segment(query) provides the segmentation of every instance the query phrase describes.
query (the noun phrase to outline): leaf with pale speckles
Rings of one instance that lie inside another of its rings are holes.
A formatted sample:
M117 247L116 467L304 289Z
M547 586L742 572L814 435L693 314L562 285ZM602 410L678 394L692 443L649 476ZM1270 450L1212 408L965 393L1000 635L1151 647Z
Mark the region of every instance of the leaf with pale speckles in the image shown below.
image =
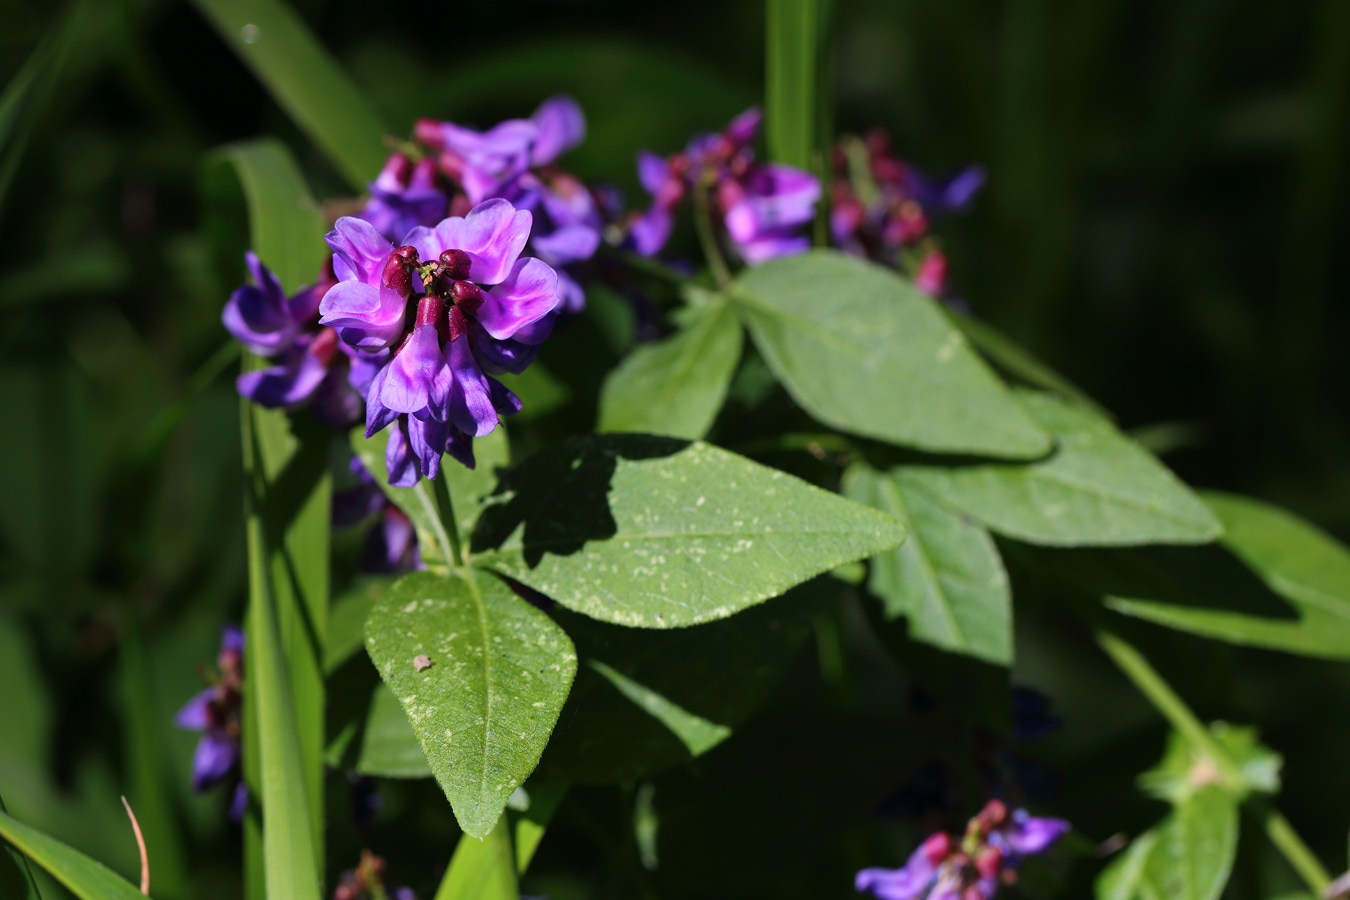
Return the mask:
M511 793L533 772L567 696L576 668L576 653L568 636L545 614L516 595L498 578L483 572L444 576L427 571L410 574L394 585L375 606L366 624L367 649L385 682L400 701L437 780L448 797L462 830L476 838L487 834L499 818ZM424 653L433 665L419 670L413 660Z
M723 619L829 569L898 546L905 532L894 518L815 487L796 478L709 445L641 435L591 435L551 447L506 474L475 528L471 548L475 563L497 570L551 597L568 608L600 620L630 627L670 628Z
M730 295L762 355L794 400L821 422L850 433L932 452L963 453L1009 459L1033 459L1052 450L1049 436L1025 412L940 311L934 300L890 270L832 251L819 250L769 261L741 273Z
M1213 513L1168 469L1106 421L1079 406L1045 393L1019 391L1019 397L1034 418L1057 437L1057 449L1050 457L1028 464L992 463L908 466L906 475L932 495L979 520L995 532L1030 543L1063 546L1113 546L1161 543L1194 544L1212 542L1223 530Z

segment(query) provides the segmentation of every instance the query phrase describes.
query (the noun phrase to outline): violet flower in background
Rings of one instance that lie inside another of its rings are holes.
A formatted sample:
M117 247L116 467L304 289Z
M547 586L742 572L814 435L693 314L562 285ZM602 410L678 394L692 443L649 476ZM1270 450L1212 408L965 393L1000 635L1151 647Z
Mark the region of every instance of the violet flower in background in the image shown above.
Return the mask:
M631 218L627 228L627 245L642 256L658 255L670 237L677 207L695 192L704 192L714 222L742 260L752 265L779 256L802 252L809 247L809 239L802 229L812 221L820 194L819 181L808 172L779 164L756 162L751 147L762 119L758 109L751 109L733 119L721 133L696 135L682 152L665 158L646 151L639 153L637 164L640 183L653 198L649 209Z
M408 887L390 889L383 883L387 866L385 860L367 850L362 850L361 859L356 868L343 871L333 894L333 900L377 900L377 898L392 898L392 900L416 900L416 894Z
M423 158L414 163L405 153L399 152L390 156L377 178L369 187L370 200L357 216L369 222L390 241L399 241L414 226L434 224L448 213L449 195L438 188L436 161L431 158Z
M425 569L419 551L415 530L407 515L385 496L359 459L353 455L349 462L349 469L358 482L352 487L336 491L333 497L332 518L335 529L355 527L378 515L378 519L368 533L360 564L360 571L379 574L393 574Z
M1070 830L1069 822L1058 819L1033 817L1024 810L1010 811L1000 800L991 800L968 824L964 837L959 844L948 834L940 832L928 837L900 869L871 868L860 871L855 878L855 889L884 900L991 900L1001 885L1011 884L1016 880L1018 867L1026 857L1044 853Z
M930 232L932 219L967 212L987 179L983 167L970 166L944 178L932 178L898 157L891 150L889 139L883 132L874 131L863 138L846 135L839 140L833 154L830 224L833 242L846 252L896 267L909 276L920 289L936 297L948 294L947 260Z
M420 226L409 232L397 248L366 221L352 217L340 218L326 239L334 252L334 269L339 281L320 302L321 323L333 327L351 348L386 360L371 380L366 395L366 436L393 425L385 457L391 485L406 486L438 475L441 455L447 452L466 465L473 466L472 439L492 432L501 416L519 411L519 400L491 375L524 370L551 329L551 313L559 304L557 275L545 261L520 256L531 234L532 214L498 198L480 203L464 217L449 217L432 228Z
M274 365L240 374L236 386L241 395L267 408L294 409L309 406L321 420L336 427L344 427L361 419L361 397L352 387L370 376L368 360L357 360L339 341L335 332L318 324L318 307L328 285L321 283L303 288L288 299L275 275L250 251L244 256L253 281L236 289L221 314L225 328L251 352L271 359Z
M194 791L203 792L222 782L235 781L231 799L230 816L235 822L241 819L247 800L247 791L240 780L242 691L245 639L242 630L234 626L228 626L223 631L217 662L218 677L213 684L197 694L176 713L175 722L180 728L201 732L192 763L192 783Z

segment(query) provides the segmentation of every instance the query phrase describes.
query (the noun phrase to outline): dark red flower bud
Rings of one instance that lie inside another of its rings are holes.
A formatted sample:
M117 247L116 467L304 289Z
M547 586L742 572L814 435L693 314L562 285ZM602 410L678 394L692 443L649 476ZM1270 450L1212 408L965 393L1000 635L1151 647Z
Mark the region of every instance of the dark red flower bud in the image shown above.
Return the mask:
M428 118L420 118L415 122L413 134L415 141L437 150L441 149L443 145L442 131L442 123L434 119Z
M945 832L938 832L927 838L921 846L924 856L931 864L936 866L943 861L950 855L953 848L953 842L950 836Z
M461 280L455 282L450 293L455 304L469 314L475 314L484 301L483 291L475 284L468 281Z
M415 326L419 327L428 324L436 325L444 313L445 305L442 299L435 295L429 294L422 297L419 301L416 314Z
M309 351L325 367L329 365L338 351L338 334L336 330L330 327L322 327L310 344Z
M1002 867L1003 859L1003 852L996 847L985 847L977 856L975 862L976 870L982 878L991 878L996 876Z
M381 178L387 176L391 179L400 187L407 187L412 169L412 162L408 156L401 152L396 152L389 157L380 173Z
M448 324L449 340L452 342L461 338L467 331L467 321L459 306L451 306L448 315Z
M997 799L991 799L976 817L979 828L983 833L987 834L1001 827L1008 820L1008 810L1005 804Z
M469 278L472 261L468 253L459 249L451 249L443 252L440 256L440 263L448 277L457 281Z
M405 297L411 296L413 289L412 270L417 261L416 249L408 245L394 250L386 260L382 273L381 279L383 285Z

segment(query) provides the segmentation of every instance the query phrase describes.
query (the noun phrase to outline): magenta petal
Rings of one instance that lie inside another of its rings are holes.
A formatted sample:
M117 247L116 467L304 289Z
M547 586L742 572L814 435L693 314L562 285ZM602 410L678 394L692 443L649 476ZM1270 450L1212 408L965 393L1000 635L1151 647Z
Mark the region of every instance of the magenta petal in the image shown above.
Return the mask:
M484 302L475 315L488 334L499 340L512 337L517 331L547 315L560 302L557 294L558 278L553 269L539 259L529 258L517 261L507 276L489 292L484 290Z
M669 173L669 166L665 158L648 151L639 151L637 159L637 167L639 180L644 189L653 196L657 195L667 180Z
M544 101L530 118L538 130L531 152L531 164L538 166L551 162L564 152L580 143L585 138L586 124L584 114L574 99L563 94Z
M198 731L205 730L209 724L209 718L208 707L215 696L216 690L212 687L203 690L197 694L180 709L175 717L175 724L182 729Z
M454 376L449 396L450 422L459 430L472 437L483 436L494 430L498 423L498 414L492 398L489 384L474 358L467 337L462 337L446 347L445 360Z
M453 217L443 220L435 229L439 249L437 255L446 250L459 249L468 253L472 262L469 279L480 284L495 285L505 279L518 259L529 237L532 221L532 214L525 210L517 210L508 200L494 199L480 204L472 209L465 218Z
M1005 829L1004 836L1013 852L1019 855L1030 855L1043 852L1070 830L1070 823L1062 819L1032 817L1023 810L1018 810L1013 813L1013 822Z
M328 290L320 304L321 323L337 329L343 341L357 348L370 351L385 349L400 337L403 332L407 302L403 297L393 290L356 281L342 281Z
M435 325L425 324L414 329L411 339L402 347L388 364L379 399L384 406L399 413L415 413L428 409L439 370L445 365Z
M333 230L324 237L333 252L334 273L339 281L358 281L377 285L385 260L394 247L372 224L356 217L347 216L337 219Z

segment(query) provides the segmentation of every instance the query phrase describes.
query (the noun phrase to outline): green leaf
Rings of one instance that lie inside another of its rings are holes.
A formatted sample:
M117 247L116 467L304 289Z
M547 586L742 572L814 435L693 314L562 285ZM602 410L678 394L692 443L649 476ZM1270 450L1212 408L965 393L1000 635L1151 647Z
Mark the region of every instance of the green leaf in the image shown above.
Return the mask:
M236 180L247 203L250 245L288 291L294 291L302 285L312 283L328 251L323 239L326 223L289 149L279 141L269 138L228 145L213 153L207 162L205 184L208 203L225 205Z
M301 19L282 0L194 0L197 7L216 29L227 46L250 68L281 107L345 175L352 188L361 192L374 179L388 153L383 141L387 129L341 67L316 40Z
M933 452L962 453L1012 459L1036 458L1051 450L1051 440L1029 417L937 308L935 301L892 272L834 251L818 250L770 261L740 274L731 294L761 353L796 402L821 422L849 433Z
M524 875L551 819L567 793L568 787L564 784L530 784L527 795L527 807L516 816L514 831L515 862L517 875Z
M409 517L415 528L423 561L428 564L451 565L453 558L450 539L442 522L433 484L424 478L412 488L390 486L384 459L390 432L387 428L368 439L364 437L364 429L359 426L349 433L352 449L389 499ZM473 442L477 465L471 470L449 456L442 456L441 476L453 502L455 518L459 526L461 547L467 545L470 533L497 478L497 470L508 463L509 449L504 427L498 426L492 433Z
M435 896L435 900L520 900L509 828L504 820L481 840L466 835L460 839L445 875Z
M905 532L892 518L715 447L641 435L591 435L549 448L503 476L494 505L485 509L472 538L474 562L499 571L594 619L632 627L672 628L724 618L822 572L898 545Z
M372 695L369 710L362 729L354 768L358 773L370 776L392 778L425 778L433 775L413 729L398 700L385 684L379 684Z
M1145 869L1158 838L1157 831L1149 831L1140 835L1102 871L1095 884L1095 900L1136 900L1143 882Z
M1231 872L1236 850L1238 819L1237 802L1233 796L1215 788L1207 788L1196 793L1175 809L1158 829L1156 841L1145 865L1140 894L1151 900L1217 900L1222 893Z
M741 353L742 330L730 305L721 299L702 307L691 307L680 331L661 342L639 346L605 379L600 398L599 430L656 434L691 439L703 438L722 405Z
M947 310L946 314L950 322L961 331L973 346L996 366L1010 376L1030 386L1053 392L1076 401L1101 416L1110 418L1109 413L1075 385L988 323L972 316L957 313Z
M402 578L376 605L367 622L367 649L385 682L401 702L435 776L448 797L463 831L478 838L493 830L510 794L533 772L568 693L576 668L576 655L568 636L546 615L517 596L491 574L469 572L447 576L422 571Z
M391 575L363 575L357 577L346 590L334 598L330 614L325 649L325 671L331 673L364 647L364 626L366 618L376 602L397 578Z
M945 502L975 517L997 533L1032 543L1063 546L1209 543L1223 530L1215 516L1169 470L1102 419L1077 406L1047 394L1019 390L1019 396L1032 416L1057 438L1057 452L1043 460L1028 464L984 463L945 466L927 465L907 467L916 483Z
M1117 594L1108 603L1118 611L1177 629L1234 643L1332 659L1350 659L1350 553L1344 545L1306 522L1281 509L1253 499L1212 492L1202 496L1224 525L1223 546L1244 562L1270 590L1292 603L1297 615L1282 617L1253 615L1233 609L1214 609L1159 601L1164 598L1150 594Z
M1241 784L1228 784L1207 753L1179 731L1171 732L1163 758L1156 767L1140 776L1140 786L1148 793L1174 804L1182 804L1197 792L1212 787L1230 792L1240 802L1250 791L1271 794L1279 792L1282 757L1260 743L1256 729L1217 722L1209 726L1209 732L1233 761L1241 778Z
M560 624L574 640L582 664L563 719L540 764L539 777L568 782L602 784L631 781L707 753L743 724L768 698L811 634L812 623L826 603L839 596L840 583L822 576L772 601L726 619L685 628L663 630L635 629L600 623L573 613L555 612Z
M868 585L871 592L881 598L887 619L908 618L910 637L949 650L1008 666L1013 658L1011 594L1008 577L988 531L929 496L901 467L884 473L858 463L845 472L844 495L895 516L909 531L904 545L873 557Z
M20 850L10 845L0 846L0 897L16 900L41 900L41 896L26 858ZM5 814L6 810L2 797L0 800L0 814Z
M145 900L139 890L100 863L59 841L0 812L0 837L7 841L73 893L80 900ZM32 887L32 895L36 896L36 888Z

